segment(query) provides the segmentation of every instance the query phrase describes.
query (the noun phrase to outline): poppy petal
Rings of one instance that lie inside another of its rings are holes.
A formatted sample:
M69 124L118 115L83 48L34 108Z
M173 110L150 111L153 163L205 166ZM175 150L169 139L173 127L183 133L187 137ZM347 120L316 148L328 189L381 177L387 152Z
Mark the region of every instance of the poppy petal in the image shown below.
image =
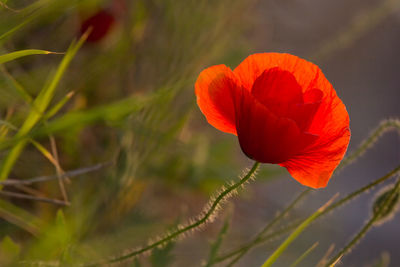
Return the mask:
M318 66L312 63L293 55L278 53L261 53L248 56L239 66L234 69L234 72L241 82L242 86L250 90L256 79L267 69L278 67L282 70L290 72L295 78L302 89L304 102L313 102L313 98L321 98L321 103L311 122L307 122L309 132L322 136L333 130L340 128L347 122L348 127L348 115L344 105L337 96L333 87L326 78ZM320 94L317 90L322 91L322 99Z
M84 21L83 22L80 30L81 34L85 33L91 27L91 31L87 39L88 42L95 42L99 41L105 37L112 27L115 22L115 18L112 14L105 10L100 10L95 14Z
M203 70L200 74L195 85L195 91L197 98L197 104L209 123L216 128L222 131L236 135L235 114L232 96L238 87L239 82L234 73L226 65L216 65Z
M294 105L292 105L287 113L287 117L292 118L297 124L302 131L309 132L309 128L314 119L314 116L318 110L321 103L319 102L315 102L317 103L306 103Z
M349 129L344 129L344 131L340 137L330 144L322 144L317 141L317 145L302 154L292 158L288 161L280 165L287 168L292 177L302 184L314 188L321 188L326 186L333 172L342 159L346 151L350 135Z
M323 93L321 90L315 88L308 91L303 94L303 102L306 103L312 103L321 102L322 99L324 94Z
M298 104L303 102L302 90L291 73L276 67L265 71L255 80L251 92L254 97L260 102L277 115L286 117L290 106Z
M235 105L237 133L240 145L244 153L249 157L257 161L264 163L281 163L287 160L297 151L313 143L319 137L306 133L302 133L293 119L278 117L266 107L260 103L246 90L242 89L239 94L235 94Z
M261 53L248 56L245 60L234 69L234 72L241 81L243 87L244 87L250 91L255 81L265 70L277 67L292 74L302 89L303 93L309 90L316 88L320 89L323 92L330 91L331 86L332 87L323 74L319 67L312 63L293 55L282 53ZM327 90L324 89L328 86Z
M248 157L263 163L275 163L287 168L290 174L298 181L304 185L315 188L326 186L334 170L338 165L346 152L350 137L349 117L345 107L332 86L318 67L312 63L292 55L275 53L264 53L249 56L233 71L222 65L207 69L200 76L196 85L196 92L198 99L198 103L210 124L223 131L237 134L241 148Z
M320 125L319 138L311 145L305 148L297 155L281 165L287 168L292 177L304 185L316 188L325 187L327 184L333 172L342 159L347 149L349 143L350 137L349 120L347 112L342 102L336 97L338 99L332 101L330 108L327 108L327 103L324 104L323 111L317 112L322 114L326 111L325 116L324 125ZM313 119L318 122L319 125L323 123L317 119Z

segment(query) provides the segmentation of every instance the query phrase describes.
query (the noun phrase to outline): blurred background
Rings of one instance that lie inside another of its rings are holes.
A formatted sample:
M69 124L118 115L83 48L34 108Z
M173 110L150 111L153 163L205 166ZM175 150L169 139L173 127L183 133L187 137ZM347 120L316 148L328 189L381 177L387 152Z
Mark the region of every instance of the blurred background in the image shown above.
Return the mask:
M3 168L6 160L16 143L15 134L35 107L33 100L47 88L73 40L79 38L87 29L92 31L59 80L46 110L51 111L36 123L29 133L33 141L26 145L12 165L7 178L23 180L41 176L69 174L69 181L52 180L25 186L5 186L0 195L0 264L7 266L23 260L25 264L32 261L61 262L66 266L73 266L78 261L92 261L117 254L128 248L134 248L199 214L209 198L227 181L235 180L252 162L242 154L235 136L221 133L208 124L195 103L194 82L202 69L215 64L225 64L233 69L249 54L260 52L287 52L314 62L320 67L346 106L350 116L352 137L348 151L353 151L383 119L399 117L400 81L400 0L344 0L328 1L306 0L105 0L36 0L0 0L0 55L23 49L41 49L60 53L43 55L32 55L0 64L0 153ZM223 255L252 239L279 211L283 209L304 189L283 168L264 164L255 180L224 206L215 222L197 232L124 266L202 266L209 256L211 247L225 222L230 222L217 255ZM400 163L400 141L398 133L394 131L386 134L361 158L335 175L325 189L318 190L305 199L278 228L314 212L337 192L343 197L382 176ZM316 248L299 266L315 266L333 243L336 250L342 248L370 217L375 190L361 196L347 205L312 224L277 262L275 266L288 266L315 242L320 242ZM399 216L395 216L392 220L371 230L357 247L342 259L343 266L400 266L398 243L400 239ZM282 235L251 250L233 266L260 266L286 235ZM81 170L84 174L76 176L69 170ZM229 261L216 262L214 266L226 266ZM52 199L51 203L44 203L40 198ZM384 263L390 256L390 265Z

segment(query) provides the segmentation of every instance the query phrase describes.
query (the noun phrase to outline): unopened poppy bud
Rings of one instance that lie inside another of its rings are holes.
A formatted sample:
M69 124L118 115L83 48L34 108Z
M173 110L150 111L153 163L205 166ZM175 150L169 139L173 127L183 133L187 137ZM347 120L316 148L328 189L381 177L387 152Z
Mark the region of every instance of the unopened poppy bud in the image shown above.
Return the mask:
M377 216L374 223L376 225L380 225L388 221L393 218L398 209L399 204L400 194L397 190L397 192L393 192L394 188L388 188L390 189L385 188L384 190L379 192L374 200L372 207L372 211L374 216Z
M113 25L115 21L115 19L113 15L109 12L103 9L102 9L82 22L80 30L81 34L85 33L91 27L91 31L87 39L87 42L97 42L103 39L109 32Z

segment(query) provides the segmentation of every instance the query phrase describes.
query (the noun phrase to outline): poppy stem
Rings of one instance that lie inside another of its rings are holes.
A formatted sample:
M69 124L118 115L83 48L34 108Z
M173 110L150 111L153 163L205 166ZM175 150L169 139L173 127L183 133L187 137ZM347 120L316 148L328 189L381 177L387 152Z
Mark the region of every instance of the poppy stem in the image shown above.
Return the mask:
M172 241L186 233L197 229L209 221L214 217L220 206L220 203L228 198L239 188L251 179L254 175L259 166L260 162L255 162L251 169L250 169L246 175L237 182L232 184L228 186L219 193L215 198L211 198L210 202L206 205L204 210L199 217L192 222L188 223L187 225L179 226L177 230L173 231L157 241L153 242L149 245L124 254L120 256L104 261L95 263L91 263L83 266L89 267L90 266L97 266L103 264L107 264L119 262L132 258L136 256L150 251L155 248L166 244L167 243Z
M265 235L256 236L253 240L237 249L218 257L214 262L220 262L225 260L236 255L243 253L244 250L248 250L252 248L256 245L275 239L280 236L294 229L302 223L302 221L298 222L292 223L269 234ZM373 188L378 185L384 182L399 173L400 173L400 165L389 172L383 176L363 187L335 202L330 206L323 210L316 219L325 215L342 206L362 194L368 192ZM306 194L313 192L307 188L302 194ZM293 203L288 206L289 208Z
M348 156L343 159L341 163L338 167L336 171L337 172L342 169L346 166L352 163L365 153L368 149L372 147L379 138L384 134L392 130L396 130L399 131L400 129L400 120L396 119L388 119L380 122L379 126L371 132L371 134L359 145L355 151L354 151Z
M351 153L343 159L341 163L336 170L335 173L337 173L352 163L357 159L362 156L365 152L375 144L378 139L391 130L400 130L400 121L396 119L389 119L387 120L383 120L376 129L374 129L366 139ZM251 248L260 243L264 240L269 240L268 238L266 239L263 236L272 226L283 218L286 213L290 211L299 200L307 196L313 190L309 189L305 189L298 198L291 203L283 212L270 222L266 226L254 239L238 248L217 258L215 262L220 262L237 255L227 266L231 266L235 263L248 252Z

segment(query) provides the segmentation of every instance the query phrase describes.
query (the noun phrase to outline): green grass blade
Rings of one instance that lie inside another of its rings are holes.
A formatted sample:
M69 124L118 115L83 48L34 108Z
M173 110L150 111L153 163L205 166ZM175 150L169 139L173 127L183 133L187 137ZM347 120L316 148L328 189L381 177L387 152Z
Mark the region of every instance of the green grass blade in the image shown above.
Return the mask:
M43 119L46 120L54 116L71 98L74 94L74 92L71 92L66 95L57 103L44 115Z
M239 248L231 252L217 258L215 262L219 262L234 256L237 255L227 266L234 266L235 263L243 257L246 253L263 239L265 233L267 233L275 225L279 222L305 197L313 190L310 189L306 189L300 193L286 208L275 217L272 221L268 222L266 226L249 242L243 245Z
M6 201L0 199L0 216L11 223L18 226L28 232L36 236L40 233L40 225L42 225L38 218L24 210Z
M354 246L360 242L360 241L374 225L387 210L390 205L396 197L400 191L400 180L399 178L393 188L388 192L390 192L388 196L385 197L383 201L374 213L374 215L367 222L357 234L349 241L347 245L343 248L333 257L329 261L324 267L334 267L341 259L345 255L351 251Z
M13 27L11 29L4 33L0 35L0 43L5 39L7 38L17 31L22 28L26 25L30 23L31 21L37 17L38 17L39 13L37 11L26 18L25 20Z
M26 103L30 104L33 102L33 98L13 76L9 73L8 72L4 66L5 65L0 65L0 69L3 73L6 78L7 83L9 83L16 91Z
M106 122L119 120L140 110L149 103L151 98L141 97L133 97L124 99L111 104L92 108L87 110L71 112L47 123L48 124L31 131L29 135L19 136L15 136L7 140L0 142L0 150L8 148L27 138L36 138L51 134L54 134L63 131L72 127L82 127L100 122Z
M14 242L7 234L2 240L0 244L0 248L1 254L2 256L8 258L7 263L8 263L16 259L17 258L21 251L21 247L18 243Z
M316 219L321 215L332 202L337 195L336 195L320 208L310 216L294 230L291 234L274 252L264 263L261 267L270 267L280 256L288 247L293 241L295 241L300 234Z
M12 36L16 32L28 25L34 20L42 15L47 11L51 10L54 5L62 1L42 0L38 0L27 6L21 9L17 10L17 18L12 18L11 26L7 20L3 21L0 25L7 24L6 29L7 29L4 33L0 34L0 44L6 39Z
M318 242L316 242L301 255L289 266L291 267L295 267L299 265L318 245Z
M54 75L41 91L32 104L32 107L26 119L16 135L16 137L21 137L27 135L31 129L32 129L42 116L42 115L49 105L54 95L55 90L71 61L87 37L87 34L84 34L77 43L73 42L63 58L59 66ZM23 139L14 146L4 160L1 167L0 172L0 180L5 180L8 176L15 162L19 156L28 141Z
M72 59L84 41L82 37L79 42L75 45L74 41L66 53L57 70L53 77L51 79L41 91L33 103L33 107L27 118L21 128L18 134L20 136L28 133L40 118L49 105L54 95L55 90L61 79Z
M9 122L4 120L0 120L0 124L1 126L3 125L12 130L17 131L18 129L18 128L14 126L14 125Z
M218 251L227 232L229 227L229 219L227 218L224 223L216 239L212 245L211 244L209 256L207 263L206 262L205 267L210 267L215 263L215 259L217 258Z
M31 55L48 54L54 54L54 52L44 50L34 49L28 49L26 50L22 50L9 53L2 55L0 55L0 64L3 64L10 61L14 60L18 58L27 56Z

